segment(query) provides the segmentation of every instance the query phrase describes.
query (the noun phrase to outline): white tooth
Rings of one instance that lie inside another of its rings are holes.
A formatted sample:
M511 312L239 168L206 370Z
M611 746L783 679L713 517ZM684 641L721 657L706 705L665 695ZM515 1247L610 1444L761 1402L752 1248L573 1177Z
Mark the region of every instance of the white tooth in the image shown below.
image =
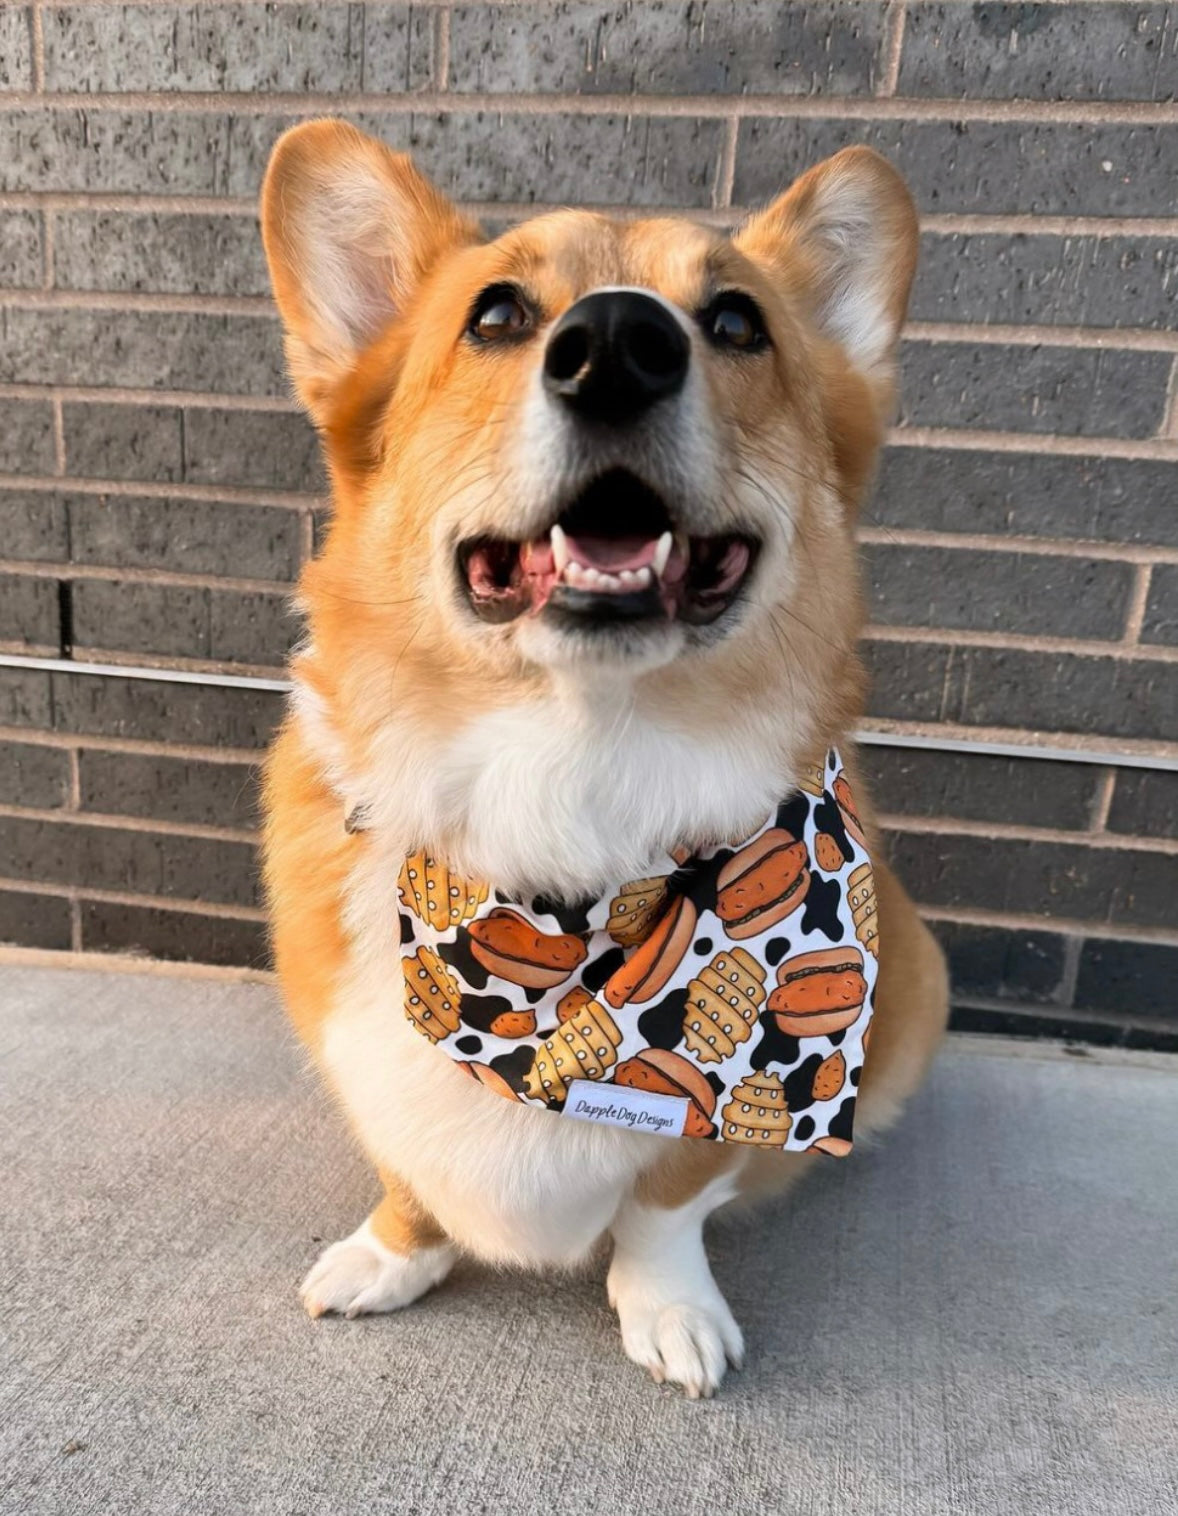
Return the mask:
M580 585L583 579L584 571L581 565L575 560L570 560L567 564L564 577L569 585Z
M655 575L661 578L664 571L673 547L673 535L671 531L667 531L662 534L657 543L652 563Z
M599 576L599 587L603 590L610 592L616 592L625 587L620 576L608 573L601 573Z
M636 588L645 588L651 584L653 576L649 566L644 566L639 569L632 572L632 579Z
M555 572L558 578L563 574L570 561L567 539L565 532L557 523L551 527L550 542L554 559Z
M634 571L628 570L621 570L617 576L623 588L629 589L634 587L637 582L637 575Z

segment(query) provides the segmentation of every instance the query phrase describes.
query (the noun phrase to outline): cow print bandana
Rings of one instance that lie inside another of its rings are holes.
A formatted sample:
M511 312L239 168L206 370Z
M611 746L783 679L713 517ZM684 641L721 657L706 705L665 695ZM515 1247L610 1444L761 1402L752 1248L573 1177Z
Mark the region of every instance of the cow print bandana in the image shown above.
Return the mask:
M864 836L838 752L833 750L746 840L656 861L649 876L622 883L611 895L569 903L539 897L523 900L457 874L424 852L408 857L399 878L406 1017L417 1031L455 1060L460 1071L507 1099L574 1117L656 1134L725 1141L761 1148L845 1155L850 1150L854 1109L869 1029L879 956L875 888Z

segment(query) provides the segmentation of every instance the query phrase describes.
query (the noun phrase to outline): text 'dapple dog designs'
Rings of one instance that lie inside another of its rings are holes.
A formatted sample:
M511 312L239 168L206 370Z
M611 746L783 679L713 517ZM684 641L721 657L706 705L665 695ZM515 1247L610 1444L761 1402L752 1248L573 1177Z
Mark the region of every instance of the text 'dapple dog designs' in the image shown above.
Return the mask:
M824 764L808 765L798 789L746 840L657 860L648 877L627 881L594 902L513 899L481 881L463 878L424 852L406 859L399 882L406 1015L411 1025L485 1089L521 1103L643 1130L784 1150L816 1150L840 1156L850 1150L854 1106L868 1038L879 943L874 884L865 838L839 754L832 749ZM583 1080L600 1087L603 1098L570 1100L570 1089Z

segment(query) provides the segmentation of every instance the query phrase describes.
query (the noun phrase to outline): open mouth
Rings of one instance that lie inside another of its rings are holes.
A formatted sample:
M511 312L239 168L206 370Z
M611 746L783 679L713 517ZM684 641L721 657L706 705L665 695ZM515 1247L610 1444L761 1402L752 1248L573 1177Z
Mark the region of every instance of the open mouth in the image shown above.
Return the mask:
M714 621L735 602L753 567L759 547L757 539L741 532L697 537L679 529L663 497L628 470L614 469L598 477L575 497L544 535L523 542L485 536L464 541L458 548L458 569L471 607L484 621L501 623L547 610L562 617L600 624L622 621L679 620L698 626Z

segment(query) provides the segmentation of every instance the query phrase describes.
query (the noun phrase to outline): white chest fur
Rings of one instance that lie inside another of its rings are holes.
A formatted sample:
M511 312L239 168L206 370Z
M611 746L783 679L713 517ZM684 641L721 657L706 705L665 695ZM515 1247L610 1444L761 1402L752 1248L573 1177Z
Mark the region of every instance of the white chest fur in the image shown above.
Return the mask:
M584 698L571 705L556 695L546 702L485 717L432 757L423 771L421 745L390 732L369 774L348 776L347 793L363 797L370 820L362 860L349 882L345 916L354 951L351 970L324 1025L321 1055L369 1156L410 1183L454 1241L489 1261L535 1265L572 1262L585 1255L608 1225L640 1172L658 1159L663 1139L568 1119L510 1103L478 1086L409 1026L403 1015L396 882L409 839L442 837L451 863L510 888L546 889L572 896L642 872L652 856L681 838L737 832L764 813L780 789L781 717L772 731L741 730L710 746L658 727L633 714L614 717ZM324 726L301 705L305 738L327 759Z

